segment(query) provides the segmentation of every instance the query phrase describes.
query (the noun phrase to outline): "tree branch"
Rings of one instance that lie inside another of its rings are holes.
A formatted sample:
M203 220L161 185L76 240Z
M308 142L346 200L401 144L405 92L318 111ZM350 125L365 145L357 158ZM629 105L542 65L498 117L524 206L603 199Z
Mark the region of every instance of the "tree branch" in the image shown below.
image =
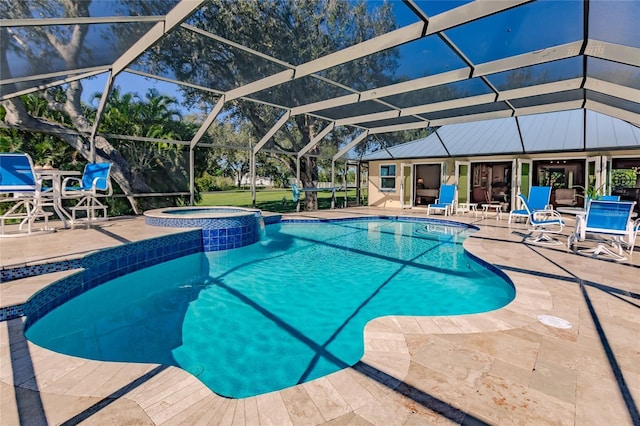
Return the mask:
M40 95L41 97L47 101L47 108L58 112L63 112L65 111L64 104L55 100L51 93L45 90L46 91L39 92L35 95Z
M68 67L77 67L77 60L82 50L81 48L88 30L88 25L73 25L68 43L64 44L50 31L46 31L46 37L48 41L62 57L65 61ZM63 4L68 17L76 17L89 16L88 6L90 2L81 2L65 0Z
M2 28L7 31L7 36L10 36L13 41L22 49L22 54L27 57L27 58L30 63L34 63L38 60L33 54L32 50L31 50L26 42L20 37L19 37L17 33L10 28ZM1 37L6 40L9 38ZM4 42L3 44L3 51L4 49Z

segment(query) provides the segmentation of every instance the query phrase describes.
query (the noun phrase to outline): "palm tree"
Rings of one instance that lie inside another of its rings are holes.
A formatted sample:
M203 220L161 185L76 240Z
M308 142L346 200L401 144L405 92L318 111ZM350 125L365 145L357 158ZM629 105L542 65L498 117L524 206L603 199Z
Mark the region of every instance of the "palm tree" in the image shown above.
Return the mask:
M180 121L182 116L177 108L178 102L175 97L160 94L156 89L149 89L143 98L135 93L122 93L119 86L112 88L100 125L100 132L146 137L157 139L177 139L195 131L192 125ZM147 183L155 192L165 192L186 191L188 187L188 157L183 147L172 143L152 143L127 140L115 140L114 144L129 161L131 175ZM96 93L94 99L99 98L100 94Z

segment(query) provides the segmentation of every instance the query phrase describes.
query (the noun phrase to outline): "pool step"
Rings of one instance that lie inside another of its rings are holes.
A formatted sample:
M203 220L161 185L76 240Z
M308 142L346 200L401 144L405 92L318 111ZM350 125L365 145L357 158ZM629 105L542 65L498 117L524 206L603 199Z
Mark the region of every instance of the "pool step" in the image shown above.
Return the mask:
M81 257L73 259L66 259L55 261L42 262L34 264L11 265L3 267L0 271L0 283L4 283L24 278L41 275L81 268Z
M47 286L54 282L76 273L80 269L69 269L64 271L60 271L22 278L3 283L0 287L0 322L10 319L22 316L23 307L30 297Z

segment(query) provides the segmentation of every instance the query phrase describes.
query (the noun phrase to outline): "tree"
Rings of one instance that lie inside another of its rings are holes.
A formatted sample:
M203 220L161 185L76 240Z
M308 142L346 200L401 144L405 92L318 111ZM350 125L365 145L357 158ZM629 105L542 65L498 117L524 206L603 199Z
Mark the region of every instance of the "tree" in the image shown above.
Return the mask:
M178 100L174 97L160 94L156 89L148 89L143 98L135 93L122 93L119 87L115 86L110 93L100 125L100 131L104 133L115 133L159 139L187 139L197 131L194 123L180 121L181 114L178 108ZM158 142L143 142L127 140L114 140L113 144L126 158L135 159L131 164L130 169L133 177L144 181L157 192L175 192L187 189L189 184L189 171L188 154L182 146L174 144ZM99 99L102 95L96 92L93 99Z
M274 187L281 188L288 187L291 176L289 168L284 166L279 162L275 161L272 157L264 153L259 152L256 157L256 171L259 176L267 177L271 179Z
M209 133L215 144L222 147L215 149L215 155L218 160L218 164L225 175L233 178L238 188L241 187L242 180L250 171L250 148L256 143L255 139L251 134L245 123L234 123L229 119L215 124L209 129Z
M137 60L136 68L202 86L225 91L286 69L282 62L295 66L388 32L396 27L391 7L386 1L373 9L365 0L212 0L190 17L187 23L278 59L271 61L182 28L170 33ZM3 79L10 79L9 58L17 58L36 73L75 69L109 63L127 49L135 39L150 28L150 22L115 25L56 25L40 27L0 27L0 66L3 70ZM81 104L82 84L76 81L37 94L47 101L48 114L59 114L53 119L30 113L20 97L1 102L6 111L3 121L12 126L26 126L44 134L73 129L81 134L61 133L59 137L90 161L90 137L95 116ZM268 104L239 99L229 103L225 112L235 123L249 123L253 140L259 140L283 114L283 110L269 104L294 106L331 98L349 92L312 75L251 95ZM125 194L150 191L152 186L166 181L147 182L155 150L165 148L159 145L144 147L142 153L134 143L108 140L98 134L95 138L96 156L99 161L111 161L113 178ZM393 84L397 61L397 50L390 49L323 71L320 75L357 90ZM91 1L80 0L0 2L0 11L5 18L32 16L52 17L56 16L79 17L90 16ZM292 118L274 137L271 143L276 150L296 153L311 141L328 123L313 116L299 115ZM340 128L335 130L301 160L301 178L303 186L314 186L317 182L318 155L332 154L353 135L354 129ZM171 2L137 2L115 0L101 5L125 16L164 14ZM146 102L144 114L163 120L163 126L146 128L144 135L179 134L184 130L176 125L175 116L159 98L158 104ZM142 134L141 124L123 119L142 112L108 108L103 119L121 124L114 133ZM218 96L184 85L183 90L189 105L206 105L211 108ZM288 170L290 175L296 175L296 157L268 153L272 158ZM182 173L181 160L185 157L175 148L173 160L175 169ZM130 104L139 107L137 98L122 99L121 107ZM316 208L315 196L306 197L308 208ZM140 210L136 201L130 196L129 201L137 214ZM142 158L142 165L135 165Z
M49 73L54 70L47 68L43 69L43 65L63 69L77 69L86 65L87 58L92 56L91 49L86 46L89 29L88 25L78 25L31 27L27 29L0 27L0 66L3 70L3 79L11 79L10 55L27 64L31 69ZM0 102L6 112L3 119L9 126L24 127L43 133L55 134L87 160L92 161L90 139L92 124L81 102L82 86L78 80L61 87L38 92L38 96L47 101L47 110L51 113L59 113L59 121L46 116L30 113L21 97L16 97ZM81 0L63 0L59 2L52 2L44 0L20 0L22 1L0 3L0 11L2 16L9 19L35 16L50 17L64 16L71 17L85 17L90 16L91 1ZM109 161L113 163L111 175L123 192L130 195L136 192L149 192L149 187L145 181L132 173L129 161L103 136L95 136L95 152L97 161ZM115 51L119 44L143 33L148 26L132 24L120 29L120 37L114 46L108 46ZM140 213L136 200L132 197L128 198L135 213ZM122 2L117 4L125 10L129 3L149 3L147 2ZM70 128L76 130L81 134L63 133ZM103 37L105 34L93 34L93 37ZM148 7L148 5L130 5L138 7ZM106 33L111 29L103 28ZM129 14L123 9L123 15Z
M301 64L395 29L395 22L390 5L385 2L373 11L365 1L353 2L342 0L325 1L317 0L213 0L189 19L190 24L293 65ZM282 65L241 51L190 32L183 31L168 36L154 47L146 58L146 71L170 70L180 80L224 91L286 69ZM358 90L390 84L397 66L397 50L392 49L350 62L324 71L323 76ZM346 91L313 77L304 77L253 95L257 98L281 105L293 106L333 97ZM310 116L300 115L292 118L273 138L273 147L281 151L296 152L309 143L328 123ZM229 105L228 113L238 122L246 121L251 124L254 137L257 141L268 131L283 113L281 109L259 103L237 99ZM301 163L301 178L303 186L314 186L317 182L317 155L323 153L323 146L334 146L333 151L354 131L342 128L334 130L323 142L321 147L314 147ZM182 90L188 102L193 105L204 103L211 105L217 100L209 94L187 87ZM288 168L292 175L296 174L296 157L270 154ZM315 198L311 192L307 198L307 208L318 207Z

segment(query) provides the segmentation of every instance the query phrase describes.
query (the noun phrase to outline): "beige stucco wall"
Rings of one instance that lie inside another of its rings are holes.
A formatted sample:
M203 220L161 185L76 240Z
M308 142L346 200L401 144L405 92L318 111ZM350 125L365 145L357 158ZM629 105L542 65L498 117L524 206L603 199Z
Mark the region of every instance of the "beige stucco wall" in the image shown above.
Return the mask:
M401 164L409 164L413 165L418 164L439 163L446 163L447 179L446 183L453 183L455 179L455 175L449 172L455 173L454 167L456 159L449 159L445 160L439 159L414 159L410 160L381 161L369 162L368 200L370 206L387 207L401 207L400 197L401 195ZM396 164L396 187L395 191L384 190L380 190L380 165Z
M400 208L401 164L408 164L415 165L422 164L444 163L446 168L446 184L455 184L455 161L484 162L500 162L511 161L515 159L543 160L583 159L596 156L607 156L611 158L630 157L640 157L640 150L620 150L622 151L580 152L550 153L532 154L519 156L505 155L474 157L467 156L443 159L439 158L421 158L394 160L378 160L369 162L368 203L371 206ZM396 191L380 191L380 165L396 164Z
M389 207L400 207L400 186L401 182L400 171L401 163L393 161L387 161L383 162L369 163L369 170L368 174L369 178L368 187L368 203L370 206ZM395 180L396 184L396 190L392 192L390 191L380 191L380 164L396 164L396 176Z

